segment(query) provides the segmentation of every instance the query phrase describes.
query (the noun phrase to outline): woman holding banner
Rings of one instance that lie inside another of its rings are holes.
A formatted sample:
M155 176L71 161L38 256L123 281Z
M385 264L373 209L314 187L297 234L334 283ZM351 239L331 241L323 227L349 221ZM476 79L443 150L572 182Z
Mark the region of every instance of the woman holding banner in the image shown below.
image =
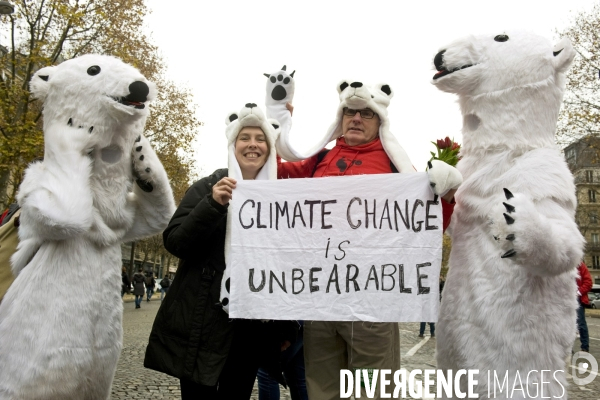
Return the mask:
M277 363L280 352L289 346L295 339L296 323L263 322L258 320L231 320L227 314L229 283L226 272L225 248L228 242L227 211L237 179L276 179L277 166L274 145L278 133L276 121L267 121L262 112L255 104L249 103L238 113L228 115L226 133L229 149L229 169L221 169L193 184L182 200L163 235L165 248L182 260L169 290L170 295L166 296L160 307L151 332L144 362L144 366L180 378L182 399L249 399L259 365Z

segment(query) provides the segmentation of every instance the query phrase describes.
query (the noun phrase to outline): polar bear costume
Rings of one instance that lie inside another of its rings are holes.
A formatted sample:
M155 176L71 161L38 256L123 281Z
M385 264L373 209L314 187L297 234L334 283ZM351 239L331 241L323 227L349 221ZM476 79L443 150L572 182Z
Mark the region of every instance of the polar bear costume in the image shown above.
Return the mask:
M456 194L456 205L450 229L453 241L448 277L444 288L438 328L437 355L438 368L444 370L479 369L479 398L488 399L487 373L497 373L500 383L508 370L508 394L496 387L496 399L542 398L535 385L542 381L540 374L529 371L552 370L542 378L545 382L543 396L567 399L565 373L554 371L565 370L565 360L575 339L576 323L576 268L581 259L584 241L574 221L576 198L573 178L560 151L554 143L556 124L565 84L565 73L573 60L574 50L566 38L553 46L548 40L527 32L510 31L495 35L470 36L443 47L433 60L438 71L432 82L441 90L457 94L463 117L463 143L458 167L465 180Z
M156 234L164 229L174 211L173 196L165 170L147 140L141 135L148 115L146 104L156 97L155 85L147 81L139 71L114 57L94 55L86 55L38 71L31 80L31 93L43 102L45 152L44 161L29 165L17 197L21 208L20 244L12 259L14 272L19 274L0 305L0 399L107 399L122 346L121 243Z
M267 139L269 148L269 154L264 166L261 169L255 179L257 180L272 179L277 179L277 163L275 145L281 131L280 123L276 120L271 118L267 119L261 109L254 103L248 103L238 112L233 112L227 115L226 122L227 126L226 130L226 134L228 145L228 176L238 180L243 180L243 176L235 155L235 145L239 132L245 127L260 127ZM225 262L226 266L221 283L220 300L224 310L229 314L230 281L231 269L226 267L229 263L228 259L231 252L231 233L233 228L232 215L228 212L227 219L227 225L225 243Z

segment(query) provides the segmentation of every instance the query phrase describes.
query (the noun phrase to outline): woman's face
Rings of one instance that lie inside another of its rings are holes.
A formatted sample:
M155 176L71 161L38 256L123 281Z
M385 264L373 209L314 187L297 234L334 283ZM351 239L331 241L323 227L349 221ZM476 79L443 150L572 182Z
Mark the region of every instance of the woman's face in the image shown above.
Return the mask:
M258 127L244 127L239 133L236 139L235 146L235 155L243 175L244 179L254 179L260 170L265 164L269 154L269 147L264 132Z

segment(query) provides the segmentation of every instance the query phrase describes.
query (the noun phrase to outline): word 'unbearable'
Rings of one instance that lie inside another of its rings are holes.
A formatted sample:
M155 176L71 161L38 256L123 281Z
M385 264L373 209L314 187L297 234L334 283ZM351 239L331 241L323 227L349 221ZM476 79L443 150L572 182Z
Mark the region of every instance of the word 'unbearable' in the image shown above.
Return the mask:
M367 275L361 275L359 267L353 264L347 264L344 272L344 266L340 267L341 272L338 272L338 265L334 264L329 276L325 290L326 294L333 290L341 295L340 283L344 287L345 282L345 292L348 293L352 290L356 292L360 291L362 286L364 290L392 291L397 287L398 292L408 294L412 293L412 289L406 286L404 264L383 264L379 268L372 264ZM310 293L322 290L317 281L323 269L319 267L312 267L305 272L302 268L293 268L286 281L286 271L281 271L281 281L276 273L269 271L269 294L274 292L275 282L282 292L288 293L290 286L292 294L301 294L307 286ZM424 286L424 281L429 277L421 272L421 268L431 266L431 262L416 264L416 285L418 289L418 294L430 294L430 287ZM248 283L251 292L260 292L265 288L267 281L265 269L260 271L261 276L259 284L255 284L255 268L249 268ZM396 281L396 272L398 275Z
M354 197L348 203L346 210L346 221L352 229L365 228L396 230L405 229L420 232L425 224L425 230L436 230L440 228L436 225L432 225L434 219L439 218L430 212L431 205L438 205L438 201L416 199L411 205L407 198L403 204L395 200L393 202L387 199L379 207L376 200L370 200ZM327 222L325 218L333 212L328 207L337 203L337 200L310 200L291 202L270 202L266 205L259 201L247 199L240 208L238 217L240 225L245 229L274 229L279 230L280 227L295 228L297 224L307 228L307 219L309 228L324 229L330 229L334 226ZM315 224L315 214L319 214L317 220ZM316 212L314 206L318 206Z

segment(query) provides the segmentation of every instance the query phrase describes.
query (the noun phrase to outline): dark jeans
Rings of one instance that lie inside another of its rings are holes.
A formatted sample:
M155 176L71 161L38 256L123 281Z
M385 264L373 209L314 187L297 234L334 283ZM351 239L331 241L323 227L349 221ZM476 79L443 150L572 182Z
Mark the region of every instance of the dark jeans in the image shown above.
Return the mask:
M140 307L141 305L141 303L143 299L143 295L135 295L135 303L136 307Z
M424 334L426 327L427 322L421 322L420 325L420 335L424 335ZM429 323L431 336L435 336L435 323Z
M580 301L579 306L577 310L577 324L580 337L581 346L581 350L589 351L589 334L587 325L585 317L585 309L582 303Z
M227 359L219 378L217 386L204 386L190 380L180 379L181 395L182 400L246 400L250 399L264 347L265 329L266 325L261 320L245 320L237 319L234 328L232 343Z
M281 354L281 363L285 380L289 389L292 400L308 400L306 385L303 346L303 329L301 328L299 332L297 341ZM258 372L257 376L258 380L259 400L280 400L280 390L279 383L268 374L268 372L261 368Z

